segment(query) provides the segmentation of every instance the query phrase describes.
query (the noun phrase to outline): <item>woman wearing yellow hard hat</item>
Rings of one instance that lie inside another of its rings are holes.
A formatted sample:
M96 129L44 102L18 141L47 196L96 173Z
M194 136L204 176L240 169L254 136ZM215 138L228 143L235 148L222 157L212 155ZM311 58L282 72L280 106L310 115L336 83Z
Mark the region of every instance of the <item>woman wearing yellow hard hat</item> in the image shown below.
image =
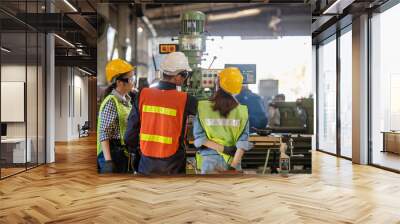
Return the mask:
M99 173L105 173L116 172L120 173L127 172L129 168L129 154L125 146L124 137L127 124L127 119L131 109L131 105L130 98L128 94L132 89L135 83L134 71L134 67L124 60L116 59L107 63L106 68L106 79L110 84L108 88L106 89L104 98L101 104L99 111L97 129L97 154Z
M194 128L193 132L195 140L194 144L198 150L196 157L197 169L201 170L201 174L215 173L232 169L241 170L241 159L245 151L249 150L250 146L248 142L249 130L248 111L246 106L239 104L235 97L241 90L243 81L243 77L239 69L231 67L221 71L218 77L217 90L213 97L207 101L200 101L198 105L198 114L194 122Z

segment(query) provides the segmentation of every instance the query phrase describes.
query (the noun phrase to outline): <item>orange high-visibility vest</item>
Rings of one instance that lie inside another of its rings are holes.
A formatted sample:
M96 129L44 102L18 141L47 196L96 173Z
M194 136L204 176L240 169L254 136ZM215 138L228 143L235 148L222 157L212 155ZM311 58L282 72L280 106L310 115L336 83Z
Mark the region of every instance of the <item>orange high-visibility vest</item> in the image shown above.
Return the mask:
M176 90L162 90L154 88L144 88L141 92L139 101L140 123L141 124L140 131L140 149L143 155L156 158L167 158L175 154L179 147L179 141L181 136L184 113L187 99L187 93L179 92Z

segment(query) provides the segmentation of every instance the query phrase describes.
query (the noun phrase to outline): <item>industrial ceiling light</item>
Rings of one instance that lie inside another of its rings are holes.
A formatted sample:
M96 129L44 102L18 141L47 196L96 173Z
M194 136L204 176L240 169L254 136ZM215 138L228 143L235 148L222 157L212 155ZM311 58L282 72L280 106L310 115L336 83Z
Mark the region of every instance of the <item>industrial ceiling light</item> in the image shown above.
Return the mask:
M78 12L78 10L67 0L63 0L65 4L67 4L74 12Z
M207 20L210 21L226 20L231 19L237 19L237 18L253 16L257 15L261 13L261 10L259 9L246 9L248 10L244 10L232 13L214 14L212 14L208 15Z
M83 49L78 48L77 50L76 48L76 52L79 54L77 55L83 55Z
M322 14L326 15L329 14L339 14L343 13L343 9L344 9L348 6L352 4L355 0L337 0L327 8Z
M1 51L3 51L7 53L10 53L12 51L4 47L1 47Z
M56 34L53 35L63 42L69 46L73 48L75 48L75 45L65 39L60 36Z
M138 33L142 33L143 32L143 28L139 26L137 29Z
M145 24L150 31L150 32L154 38L155 37L157 36L157 32L155 30L153 25L146 16L143 16L142 19Z
M279 25L281 22L281 18L280 18L277 16L272 16L268 24L268 26L273 32L277 32L279 29Z

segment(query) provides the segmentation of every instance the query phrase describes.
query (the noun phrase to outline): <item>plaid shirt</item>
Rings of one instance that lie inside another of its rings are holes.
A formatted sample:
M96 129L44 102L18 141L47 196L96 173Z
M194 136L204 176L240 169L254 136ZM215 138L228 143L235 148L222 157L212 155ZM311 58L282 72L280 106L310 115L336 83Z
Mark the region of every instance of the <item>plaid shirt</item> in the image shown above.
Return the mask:
M119 122L117 109L115 104L113 100L109 100L105 105L102 112L100 114L100 123L99 138L100 142L107 140L114 139L121 139L121 136L119 126ZM117 97L122 103L127 104L129 103L130 99L129 95L124 97L119 94L119 93L114 90L113 90L111 94Z

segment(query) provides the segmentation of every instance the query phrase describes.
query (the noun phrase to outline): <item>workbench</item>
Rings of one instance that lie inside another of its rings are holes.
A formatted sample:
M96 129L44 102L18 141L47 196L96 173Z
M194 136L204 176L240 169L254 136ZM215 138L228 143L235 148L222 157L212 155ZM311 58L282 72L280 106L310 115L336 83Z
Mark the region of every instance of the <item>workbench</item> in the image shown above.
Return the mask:
M249 137L249 142L254 145L251 150L244 153L242 160L242 168L245 170L257 170L262 166L262 172L265 173L269 165L272 173L277 173L277 168L279 167L280 147L281 143L285 143L289 146L286 152L290 157L291 163L290 173L311 173L312 167L311 155L312 135L293 135L290 137L283 135L272 135L267 136L251 135ZM194 148L193 141L191 140L186 151L187 158L195 158L196 149ZM293 151L290 150L289 138L293 138Z
M253 144L252 152L253 150L253 152L257 150L267 150L267 155L266 155L263 169L262 174L265 174L270 155L270 153L273 149L276 152L280 152L280 147L282 143L282 139L281 136L277 136L271 135L267 136L251 135L249 137L249 142ZM276 170L277 166L276 165L274 169L271 168L273 172L277 172ZM275 153L274 160L275 161L276 159L276 155Z
M270 156L271 151L275 151L273 162L278 159L276 155L279 155L280 146L282 142L282 140L281 136L275 136L271 135L267 136L251 135L249 137L249 141L252 145L253 143L253 148L250 150L253 154L259 152L265 154L265 152L267 153L265 157L264 156L265 160L263 164L264 165L263 170L263 174L266 174L265 173ZM190 148L186 150L186 153L187 157L194 157L195 155L195 150L194 148ZM277 169L277 164L273 169L273 171L277 172L276 167ZM189 145L193 145L193 140L189 141ZM245 156L247 152L246 151Z

